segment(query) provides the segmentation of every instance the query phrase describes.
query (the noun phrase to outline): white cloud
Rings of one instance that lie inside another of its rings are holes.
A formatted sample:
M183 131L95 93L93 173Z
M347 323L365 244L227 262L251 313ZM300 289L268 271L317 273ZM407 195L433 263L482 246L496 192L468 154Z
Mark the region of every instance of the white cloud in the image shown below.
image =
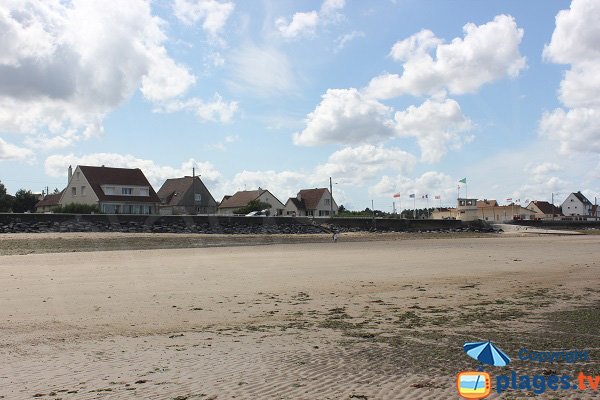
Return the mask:
M173 7L176 17L184 23L190 25L194 24L199 21L202 21L202 29L214 38L220 34L236 5L232 2L228 1L223 2L215 0L175 0Z
M472 136L463 134L473 129L473 124L462 112L458 103L451 99L440 100L428 99L418 107L410 106L404 111L396 112L395 116L397 135L415 137L420 147L422 160L429 162L438 162L446 153L448 148L458 149L466 142L472 140Z
M560 84L559 99L569 110L558 108L550 112L544 113L540 122L540 133L544 136L559 141L563 153L578 152L589 152L600 153L600 99L597 94L600 90L600 45L598 39L600 35L600 27L597 22L600 18L600 2L589 0L573 0L570 9L560 11L556 17L556 26L550 43L544 47L544 59L552 62L571 65Z
M275 26L281 36L286 39L296 39L302 37L314 37L319 25L337 21L343 17L337 11L345 8L345 0L325 0L322 4L320 11L313 10L306 12L295 12L290 21L284 17L278 17L275 21Z
M196 167L196 174L200 175L204 183L216 185L221 177L220 173L211 162L203 162L192 159L185 161L178 167L165 166L157 165L153 160L141 159L129 154L107 153L96 153L79 156L71 153L63 155L53 155L46 158L44 166L46 174L53 177L59 177L64 176L66 181L67 169L69 165L86 165L97 166L104 165L108 167L129 168L140 168L157 191L166 179L191 175L192 167Z
M561 192L564 197L569 190L569 182L556 175L564 171L559 164L551 162L544 162L540 163L528 163L523 170L525 176L527 181L511 194L513 198L519 198L524 203L526 199L533 200L539 200L551 198L551 193Z
M0 6L0 25L3 33L0 37L0 131L20 132L40 138L51 138L70 132L71 137L86 138L102 132L102 120L111 111L130 98L138 88L150 101L160 101L181 95L194 83L195 78L186 67L178 64L169 57L163 45L166 37L162 29L165 22L151 14L149 2L142 0L131 0L112 7L96 1L29 1L26 8L19 2L3 2Z
M305 187L306 179L306 174L292 171L281 171L279 172L271 170L263 171L249 171L245 170L238 173L231 179L221 185L218 189L224 194L233 194L240 190L255 190L259 187L268 190L280 200L284 205L289 196L295 196L300 187Z
M337 151L330 155L326 163L317 166L313 175L321 177L332 177L341 184L361 185L377 176L380 172L392 170L402 173L407 173L415 166L416 160L414 156L398 148L384 148L383 146L364 145L356 147L347 147Z
M429 202L430 208L439 202L433 198L438 195L442 197L442 201L449 203L449 199L454 199L456 195L456 181L449 176L443 173L435 171L429 171L414 179L401 175L396 177L384 176L373 186L369 190L371 194L382 197L387 197L391 198L394 193L400 193L400 198L405 208L412 208L413 204L413 199L409 198L409 194L415 194L417 208L423 208L427 205L421 197L425 195L429 195Z
M232 53L229 65L232 77L231 85L234 89L243 90L248 90L259 96L267 96L281 94L288 94L296 88L296 78L293 73L290 62L285 54L273 47L261 47L251 44L247 44Z
M13 160L27 160L31 159L35 156L32 151L26 148L19 147L15 145L8 143L1 138L0 139L0 161Z
M573 152L589 152L600 153L600 108L576 108L566 111L559 108L549 112L544 113L540 122L540 133L549 138L560 142L561 151L566 154Z
M191 98L184 100L173 100L166 103L161 107L155 109L155 111L162 112L175 112L185 110L195 113L198 118L203 121L219 122L224 123L230 123L238 108L238 103L234 101L229 102L223 101L222 97L216 92L212 101L207 102L199 98Z
M373 99L367 98L354 88L348 89L329 89L322 97L322 101L312 113L308 114L306 121L306 127L303 131L294 134L294 143L298 145L312 146L327 143L355 144L373 140L381 141L394 136L394 124L390 117L392 109Z
M348 43L354 40L355 39L365 37L365 33L361 31L352 31L352 32L342 35L336 39L336 52L338 52L344 49Z
M278 18L275 22L276 27L283 38L291 39L303 36L314 36L319 19L318 13L315 11L310 12L299 12L294 14L291 21L289 21L283 17Z
M524 32L517 25L513 17L505 15L497 15L494 20L478 26L470 22L463 27L464 38L455 38L449 43L444 43L430 31L424 30L408 38L398 42L393 46L389 56L403 63L403 74L384 74L374 78L365 90L368 95L380 99L391 98L406 94L417 95L434 95L446 90L454 94L475 93L482 85L506 77L515 78L526 65L525 57L520 55L519 48ZM431 54L435 49L435 57Z

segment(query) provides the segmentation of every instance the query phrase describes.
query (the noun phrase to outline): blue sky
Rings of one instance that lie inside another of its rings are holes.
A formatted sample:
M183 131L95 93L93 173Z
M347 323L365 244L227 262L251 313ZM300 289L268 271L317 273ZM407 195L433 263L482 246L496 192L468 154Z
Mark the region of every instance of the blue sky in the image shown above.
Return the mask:
M0 177L11 193L22 187L38 192L45 186L63 188L68 164L104 165L142 168L157 190L165 179L190 174L194 165L216 198L246 188L266 187L284 202L302 188L325 187L332 175L338 202L355 209L366 208L374 200L376 208L390 211L394 192L407 206L409 194L442 196L442 204L454 205L459 180L467 176L469 194L479 198L548 200L554 191L558 200L579 189L592 199L600 194L600 103L598 99L600 60L600 3L591 0L549 1L324 1L132 0L111 3L111 8L94 1L1 1L0 26L6 33L0 40Z

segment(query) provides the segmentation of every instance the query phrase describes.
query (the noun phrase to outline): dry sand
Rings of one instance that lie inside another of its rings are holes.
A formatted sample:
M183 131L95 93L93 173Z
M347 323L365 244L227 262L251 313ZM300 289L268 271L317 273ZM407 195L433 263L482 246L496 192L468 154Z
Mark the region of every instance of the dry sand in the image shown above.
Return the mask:
M14 255L0 257L0 398L97 399L445 399L457 398L454 381L457 372L478 365L461 351L464 340L493 340L514 358L510 368L488 368L492 374L513 370L532 374L580 371L599 374L600 236L502 237L494 235L482 238L473 237L249 246ZM520 346L540 350L591 348L593 361L578 366L524 363L515 358ZM540 398L597 398L598 393L548 392ZM524 393L508 393L501 398L520 398Z

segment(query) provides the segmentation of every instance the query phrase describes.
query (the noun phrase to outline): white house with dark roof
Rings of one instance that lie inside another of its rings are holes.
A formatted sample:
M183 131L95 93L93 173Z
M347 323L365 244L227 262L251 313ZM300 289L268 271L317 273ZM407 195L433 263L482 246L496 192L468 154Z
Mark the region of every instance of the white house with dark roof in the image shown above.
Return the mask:
M593 205L579 190L578 192L569 194L569 195L564 201L561 206L562 212L564 216L569 217L585 217L592 216L592 211Z
M285 206L285 215L322 217L330 217L332 210L334 216L338 211L338 207L328 188L316 188L314 189L306 189L300 190L295 198L289 198Z
M218 214L225 215L233 215L234 211L247 206L252 201L257 201L267 203L271 205L270 211L271 215L282 215L284 208L284 204L279 201L270 191L259 187L258 190L244 191L239 191L231 196L225 196L218 208Z
M143 173L140 169L134 169L86 166L77 166L74 171L69 165L68 174L68 184L61 196L60 205L77 204L97 205L102 213L113 214L154 214L158 213L159 198Z

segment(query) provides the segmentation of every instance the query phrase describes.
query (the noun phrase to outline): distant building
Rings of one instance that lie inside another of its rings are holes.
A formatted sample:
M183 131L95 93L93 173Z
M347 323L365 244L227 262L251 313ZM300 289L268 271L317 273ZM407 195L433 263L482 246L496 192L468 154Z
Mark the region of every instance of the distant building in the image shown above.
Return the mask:
M60 205L77 204L97 205L102 213L113 214L154 214L158 213L159 198L143 173L140 169L134 169L86 166L77 166L74 172L69 165L68 174L68 187L63 191L60 201Z
M534 219L535 212L516 204L512 204L504 206L499 206L495 200L483 200L460 198L457 201L457 207L448 209L439 208L434 210L432 214L432 219L454 219L466 221L470 221L480 219L486 221L500 223L515 220Z
M186 176L181 178L167 179L159 190L157 194L160 200L159 213L163 215L202 214L214 214L217 210L217 203L209 191L199 177Z
M585 217L592 216L592 209L593 205L579 190L578 192L570 194L564 201L561 206L562 212L564 216L571 217Z
M35 206L35 212L40 213L51 212L60 207L60 200L64 190L62 192L54 194L50 194L43 197Z
M561 216L562 214L561 209L548 202L544 201L532 201L525 207L530 210L531 210L535 213L534 218L540 220L553 219Z
M284 204L279 201L272 193L265 189L259 187L258 190L244 191L239 191L231 196L225 196L218 208L218 214L225 215L233 215L235 211L246 206L253 201L257 201L267 203L271 205L270 211L271 215L282 215L284 208Z
M334 216L338 211L338 207L328 188L316 188L314 189L308 189L300 190L295 198L289 198L285 205L285 215L305 216L324 217L329 217L332 210Z

